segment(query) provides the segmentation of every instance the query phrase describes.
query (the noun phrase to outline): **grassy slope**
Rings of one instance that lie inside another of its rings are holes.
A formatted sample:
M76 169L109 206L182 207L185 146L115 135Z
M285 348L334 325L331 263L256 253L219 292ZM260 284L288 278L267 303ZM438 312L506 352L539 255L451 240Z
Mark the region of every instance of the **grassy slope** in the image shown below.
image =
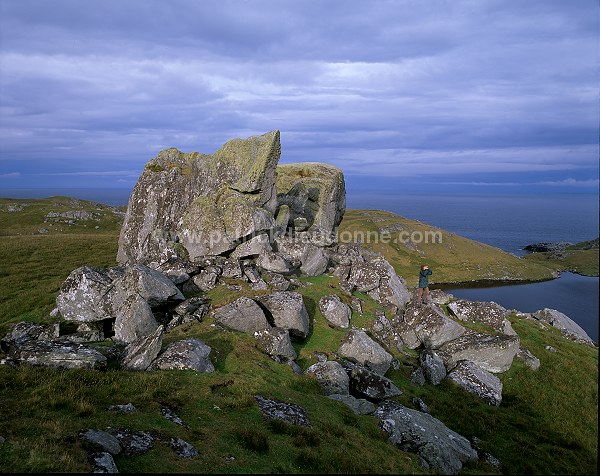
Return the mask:
M405 278L409 286L416 286L418 281L418 272L421 265L427 263L434 273L430 278L430 283L464 282L482 280L538 280L551 279L556 268L543 262L535 262L527 261L498 249L431 226L421 222L404 218L390 212L375 210L347 210L339 230L339 237L364 235L364 246L382 253L394 267L397 273ZM402 240L401 232L411 237L416 232L425 237L427 232L439 232L442 236L441 240L418 243ZM386 243L376 240L383 230L390 230L391 241ZM364 231L372 233L367 235Z
M193 372L58 371L41 368L11 368L0 365L0 434L8 440L0 446L0 467L7 472L89 472L85 453L74 440L78 430L86 428L124 427L154 432L163 438L180 437L199 448L200 457L182 461L160 440L148 454L133 458L115 457L120 472L285 473L372 473L405 474L424 473L414 455L392 449L371 417L354 415L343 404L324 398L313 380L293 374L288 366L277 364L256 349L254 338L234 332L216 331L209 316L204 322L182 327L167 335L164 345L183 337L197 336L212 347L216 373L198 375ZM404 392L397 400L413 408L412 397L420 397L429 405L431 413L460 434L482 438L482 446L503 461L503 474L596 474L597 453L598 349L566 341L554 328L541 329L535 322L511 315L511 322L521 337L522 344L539 357L543 365L535 373L516 360L509 371L499 375L504 385L503 402L499 408L488 406L449 383L419 387L410 383L410 371L416 362L417 352L399 353L397 349L388 349L399 359L401 366L387 374ZM3 335L9 321L27 320L44 321L46 313L52 308L58 287L71 270L80 265L108 266L114 264L118 231L116 227L111 233L1 237L2 289L8 292L0 304L0 329ZM320 296L335 293L347 302L334 277L322 276L303 280L310 284L301 289L312 322L312 333L305 341L294 343L303 369L315 362L315 350L333 356L345 332L328 327L317 306ZM303 429L264 422L252 397L256 394L298 403L308 409L313 428ZM353 315L353 325L370 328L379 305L363 294L365 315ZM168 404L187 422L187 428L178 426L160 416L160 404ZM105 411L109 404L132 402L140 412L129 416ZM215 306L240 295L219 286L210 293ZM463 468L465 474L499 473L480 463ZM547 351L546 344L558 349L558 353ZM241 294L254 295L246 286ZM230 454L236 458L230 463L226 459Z

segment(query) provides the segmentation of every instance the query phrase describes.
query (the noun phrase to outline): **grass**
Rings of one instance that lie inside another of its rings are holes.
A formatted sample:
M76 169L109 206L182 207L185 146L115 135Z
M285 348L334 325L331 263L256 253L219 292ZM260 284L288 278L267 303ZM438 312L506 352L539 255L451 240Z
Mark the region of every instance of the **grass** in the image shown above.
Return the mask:
M588 276L599 276L599 249L568 249L559 253L543 252L532 253L524 256L524 259L530 262L537 263L554 268L559 271L568 271Z
M527 261L494 247L465 238L418 221L407 219L393 213L377 210L347 210L338 231L340 237L362 238L364 247L383 254L393 266L398 274L405 277L409 286L416 286L418 279L418 272L422 264L428 263L434 273L429 279L431 284L452 283L485 280L495 281L520 280L534 281L552 279L555 266L544 263Z
M276 363L258 350L253 336L217 329L209 316L201 323L181 326L165 336L163 347L180 338L197 337L209 345L216 372L202 375L191 371L140 372L65 370L0 366L0 435L7 439L0 447L1 472L90 472L86 453L76 440L77 431L87 428L126 428L150 432L155 438L154 449L143 455L129 458L119 455L115 459L120 472L211 473L335 473L426 474L415 455L393 448L373 418L353 414L345 405L322 396L314 379L294 374L289 366ZM434 416L465 437L476 436L482 440L481 446L502 461L502 474L597 474L598 348L569 342L555 328L542 328L535 322L512 314L509 318L523 345L541 360L540 370L532 371L517 359L509 371L498 375L504 385L503 402L499 407L489 406L448 382L420 387L409 381L419 353L389 349L399 361L399 368L386 374L404 393L395 399L414 409L413 397L424 399ZM72 269L82 265L113 266L119 227L101 233L17 234L0 237L2 299L0 303L0 330L4 335L10 324L21 320L46 321L59 288ZM333 358L346 331L330 327L318 309L318 301L323 295L336 294L349 305L351 297L340 291L336 277L323 276L301 279L307 285L296 290L302 294L312 323L309 337L293 343L299 356L297 363L304 369L316 362L315 352L322 352ZM306 429L262 418L253 396L259 394L306 407L312 427ZM370 330L376 311L385 310L364 293L354 293L363 300L363 316L353 313L352 324ZM187 460L179 458L167 445L169 437L180 437L199 449L200 456ZM258 295L246 285L239 294L220 285L209 293L213 305L222 305L240 295ZM438 275L452 279L456 263L450 255L447 267L441 257L428 250L430 263L436 255ZM500 474L490 466L480 462L463 467L462 474ZM161 405L169 405L187 424L180 427L160 414ZM132 402L139 412L125 415L107 410L109 405ZM418 262L398 251L396 267L408 259L407 270ZM455 238L454 249L468 245ZM546 350L550 344L557 352Z

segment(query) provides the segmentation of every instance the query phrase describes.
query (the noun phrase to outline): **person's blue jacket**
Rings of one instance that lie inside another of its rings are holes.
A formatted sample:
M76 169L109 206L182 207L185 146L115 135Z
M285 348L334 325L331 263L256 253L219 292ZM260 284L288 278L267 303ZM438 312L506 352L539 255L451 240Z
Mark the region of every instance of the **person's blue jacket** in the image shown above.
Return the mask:
M419 280L419 288L424 288L428 287L428 278L432 273L433 272L429 269L423 269L420 271Z

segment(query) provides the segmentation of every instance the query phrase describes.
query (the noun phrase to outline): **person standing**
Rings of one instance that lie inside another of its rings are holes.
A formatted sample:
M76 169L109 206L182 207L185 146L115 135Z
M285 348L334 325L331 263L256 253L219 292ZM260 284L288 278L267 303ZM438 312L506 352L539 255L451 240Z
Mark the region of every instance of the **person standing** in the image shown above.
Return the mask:
M427 303L427 299L429 292L429 286L428 279L432 272L427 265L422 265L419 276L418 293L418 297L419 303L425 304Z

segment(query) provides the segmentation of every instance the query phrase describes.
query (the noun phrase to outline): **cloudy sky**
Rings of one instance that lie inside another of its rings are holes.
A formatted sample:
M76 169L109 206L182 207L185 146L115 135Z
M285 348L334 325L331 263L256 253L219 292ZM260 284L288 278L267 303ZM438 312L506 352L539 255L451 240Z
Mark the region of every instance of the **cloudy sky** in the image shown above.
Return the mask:
M166 147L211 154L229 139L281 130L282 162L323 161L343 169L350 189L491 191L516 193L523 190L598 192L599 90L599 8L597 0L236 0L0 0L0 188L45 187L133 187L145 163Z

